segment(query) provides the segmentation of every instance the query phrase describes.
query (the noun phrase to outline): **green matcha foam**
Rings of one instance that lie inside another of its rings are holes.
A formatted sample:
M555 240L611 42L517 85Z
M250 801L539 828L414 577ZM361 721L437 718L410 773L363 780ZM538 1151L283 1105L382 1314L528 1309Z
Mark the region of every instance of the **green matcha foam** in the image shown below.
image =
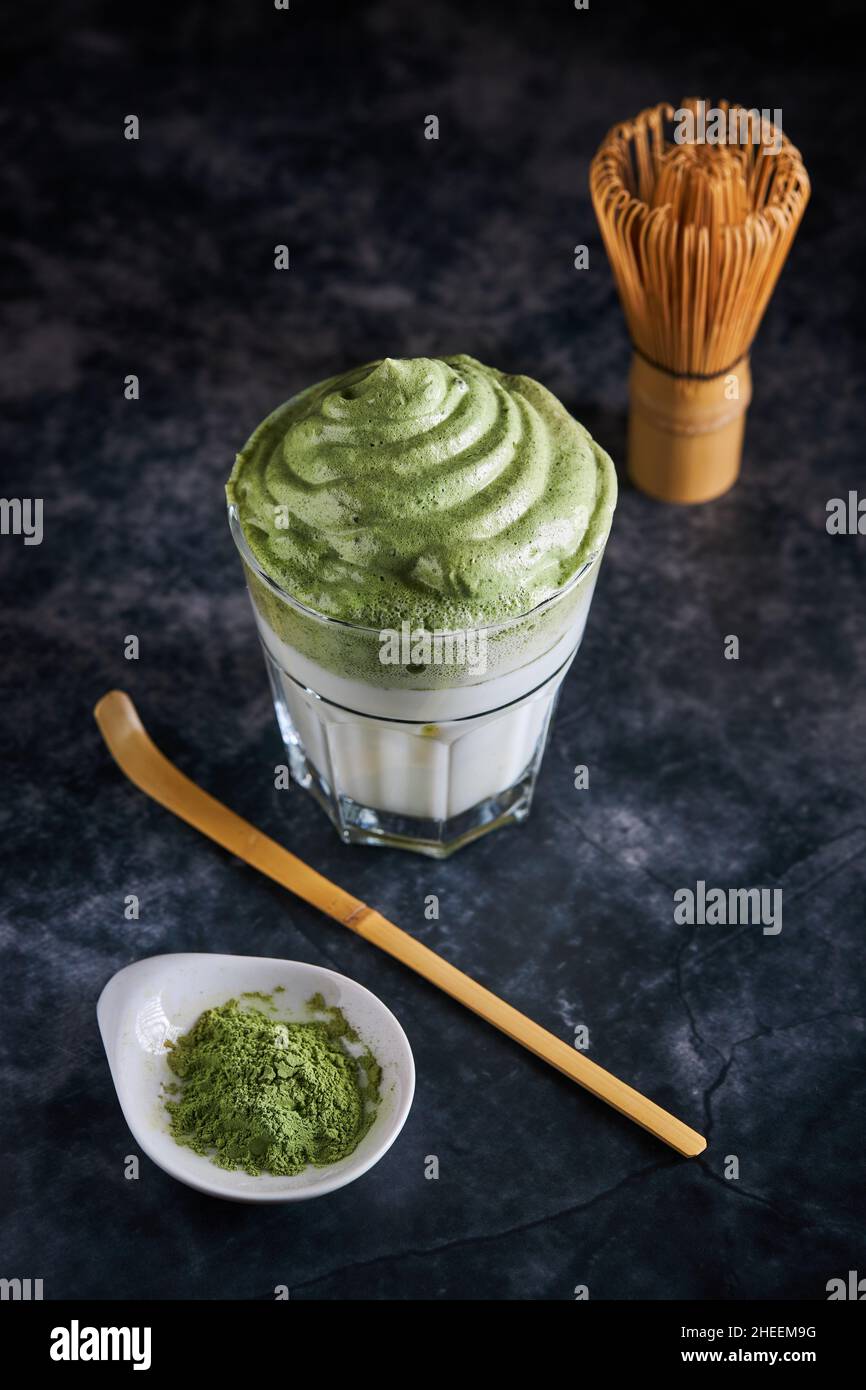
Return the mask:
M268 578L302 604L328 617L372 628L399 628L402 622L439 631L494 624L529 612L564 586L605 545L616 500L616 475L610 458L549 391L528 377L507 375L464 355L445 358L383 359L312 386L277 409L256 430L238 456L226 490L250 550ZM273 596L253 594L273 620Z

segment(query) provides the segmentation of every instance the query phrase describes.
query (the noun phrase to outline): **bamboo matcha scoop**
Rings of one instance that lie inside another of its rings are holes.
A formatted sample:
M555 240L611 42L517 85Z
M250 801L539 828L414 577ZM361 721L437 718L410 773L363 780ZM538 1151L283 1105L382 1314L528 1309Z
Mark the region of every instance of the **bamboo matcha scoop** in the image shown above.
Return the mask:
M387 920L382 915L330 881L204 791L177 769L150 740L128 695L115 689L102 697L93 713L110 752L126 776L144 792L227 850L409 967L536 1055L685 1156L699 1155L706 1147L706 1138L524 1015Z

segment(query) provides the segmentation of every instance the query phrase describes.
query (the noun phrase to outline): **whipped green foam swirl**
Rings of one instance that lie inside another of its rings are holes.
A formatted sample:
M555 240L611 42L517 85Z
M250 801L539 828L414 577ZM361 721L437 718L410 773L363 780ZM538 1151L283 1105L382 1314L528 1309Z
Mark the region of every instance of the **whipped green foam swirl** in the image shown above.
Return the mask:
M509 376L462 355L441 359L422 358L373 362L311 387L277 409L260 425L238 456L227 489L250 549L268 576L301 603L325 615L376 628L398 628L403 621L428 628L453 629L495 622L527 612L562 587L605 544L616 499L616 477L610 458L546 389L526 376Z

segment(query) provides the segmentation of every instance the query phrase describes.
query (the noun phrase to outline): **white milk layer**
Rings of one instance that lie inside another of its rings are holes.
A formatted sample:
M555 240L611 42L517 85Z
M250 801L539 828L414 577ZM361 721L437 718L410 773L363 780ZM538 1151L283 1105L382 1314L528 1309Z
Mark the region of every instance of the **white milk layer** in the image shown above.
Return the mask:
M595 565L567 628L545 653L517 669L444 690L412 690L389 688L333 673L287 645L273 631L253 604L260 636L266 650L276 702L284 704L307 759L336 796L347 797L360 806L396 815L443 822L512 787L529 767L546 732L557 691L581 641L599 565Z

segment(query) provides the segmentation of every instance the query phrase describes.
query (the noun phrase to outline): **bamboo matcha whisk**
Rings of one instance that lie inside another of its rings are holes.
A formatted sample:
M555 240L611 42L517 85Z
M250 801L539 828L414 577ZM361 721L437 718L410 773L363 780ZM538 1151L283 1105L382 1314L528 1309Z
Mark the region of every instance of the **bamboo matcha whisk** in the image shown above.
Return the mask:
M745 412L752 394L748 354L809 198L809 179L797 149L773 126L763 127L763 143L674 143L666 133L676 112L663 103L610 130L593 161L589 178L592 198L635 351L630 378L629 473L639 488L663 500L698 503L720 495L732 485L739 471ZM743 108L719 104L733 128L748 129ZM699 103L689 100L682 108L695 114Z

